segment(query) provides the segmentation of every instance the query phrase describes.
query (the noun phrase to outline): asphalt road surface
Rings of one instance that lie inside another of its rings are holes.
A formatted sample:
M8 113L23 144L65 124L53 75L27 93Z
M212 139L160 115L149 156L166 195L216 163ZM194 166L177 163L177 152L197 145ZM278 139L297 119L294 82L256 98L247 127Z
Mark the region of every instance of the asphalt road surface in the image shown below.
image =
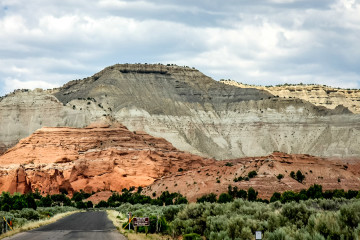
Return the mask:
M56 222L30 231L17 234L9 238L4 239L11 240L43 240L47 239L52 240L75 239L98 240L126 240L126 238L117 231L115 227L112 223L107 217L106 212L94 211L96 212L88 212L76 213L69 216L61 219Z

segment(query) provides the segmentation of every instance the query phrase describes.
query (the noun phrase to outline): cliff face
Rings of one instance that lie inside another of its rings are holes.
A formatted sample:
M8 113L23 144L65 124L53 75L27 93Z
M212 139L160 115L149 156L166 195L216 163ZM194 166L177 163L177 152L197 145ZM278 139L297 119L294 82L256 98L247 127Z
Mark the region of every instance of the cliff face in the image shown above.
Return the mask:
M358 114L360 113L360 90L356 89L348 89L334 88L326 86L320 85L293 85L271 86L268 87L264 86L247 85L230 80L223 80L219 82L229 85L236 86L242 88L253 88L266 91L276 96L287 98L295 98L302 99L311 103L317 106L322 106L330 109L334 109L339 106L343 106L347 108L352 112Z
M19 90L14 92L1 99L0 104L0 154L4 152L7 148L14 146L19 140L32 134L36 130L44 126L62 126L83 127L87 125L98 118L93 115L100 115L94 110L89 108L82 110L73 109L69 106L65 106L55 97L47 91L37 89L33 91Z
M172 172L176 172L180 167L198 168L205 164L212 164L215 160L206 160L188 153L178 151L168 142L161 138L156 138L142 132L132 132L119 125L111 128L107 126L97 127L91 127L83 129L75 128L43 128L37 131L29 137L22 140L14 147L7 151L4 155L0 156L0 191L18 192L22 193L37 189L43 193L58 193L62 189L70 193L82 189L88 192L103 190L111 190L121 192L122 188L133 186L147 186L163 176Z
M300 99L277 97L267 91L253 88L240 88L215 81L196 70L184 67L157 65L138 65L119 64L107 68L91 77L81 80L73 81L54 91L36 92L17 92L2 99L0 106L1 123L0 128L0 143L8 147L42 126L60 126L83 127L96 120L105 118L122 123L133 131L137 130L144 131L156 137L163 137L179 149L203 156L219 159L266 155L274 151L280 151L290 153L306 153L319 156L330 156L345 157L360 156L360 149L358 148L360 124L360 115L353 114L346 108L340 106L334 109L328 109ZM33 100L36 95L37 100Z

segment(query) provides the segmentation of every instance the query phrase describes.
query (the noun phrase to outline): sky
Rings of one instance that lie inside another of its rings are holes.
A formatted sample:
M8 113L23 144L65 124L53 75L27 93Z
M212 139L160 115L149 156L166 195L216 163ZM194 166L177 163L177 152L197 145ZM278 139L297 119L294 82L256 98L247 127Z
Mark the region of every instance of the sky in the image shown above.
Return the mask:
M194 67L216 80L229 79L248 84L265 85L308 83L321 84L346 88L360 88L360 0L157 0L29 0L0 0L0 96L20 88L51 88L58 87L71 80L84 78L92 75L106 67L118 63L169 63Z

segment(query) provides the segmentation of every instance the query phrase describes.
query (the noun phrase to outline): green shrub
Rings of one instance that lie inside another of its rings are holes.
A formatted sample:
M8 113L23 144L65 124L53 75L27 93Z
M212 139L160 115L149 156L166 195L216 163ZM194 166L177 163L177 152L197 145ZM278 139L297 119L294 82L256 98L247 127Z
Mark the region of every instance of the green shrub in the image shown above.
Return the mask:
M223 193L221 194L220 195L218 201L218 203L224 203L231 202L233 199L233 197L227 193Z
M291 171L290 176L292 178L301 183L302 183L305 178L305 174L304 176L300 170L299 169L296 173L296 175L294 171Z
M196 233L191 233L183 235L183 240L200 240L202 239L200 235Z
M12 209L16 210L20 210L24 208L27 208L28 207L27 203L24 198L20 197L16 197L12 207Z
M245 179L241 176L239 177L236 178L236 177L232 180L235 182L243 181Z
M85 209L86 208L86 204L82 201L78 201L80 202L76 202L76 208L81 209Z
M288 203L283 206L281 213L283 216L287 218L290 222L294 224L299 228L306 226L308 222L310 216L312 212L306 207L304 203L296 204Z
M96 205L95 204L95 208L105 208L109 206L109 205L106 201L102 200Z
M253 235L250 228L246 226L246 221L241 216L237 216L232 218L231 218L228 223L227 233L231 239L239 238L242 239L252 239Z
M53 202L50 195L49 194L45 197L42 197L40 201L39 202L39 207L51 207Z
M174 220L175 217L178 213L180 211L184 208L184 205L173 205L169 206L165 208L164 207L163 214L166 220L170 222Z
M20 227L21 227L27 223L28 221L28 219L24 218L15 218L13 222L13 226L17 228Z
M4 203L1 207L1 211L6 211L6 212L10 211L10 205L8 203Z
M86 208L93 208L93 203L91 201L87 201L86 204Z
M305 178L305 174L304 176L300 170L298 170L296 174L296 180L301 183L302 183Z
M229 236L227 234L227 228L229 217L224 215L217 215L213 216L208 216L206 220L207 229L206 229L205 233L205 237L209 238L210 239L221 239L220 236L223 237L222 239L224 239L225 236ZM219 233L222 232L220 235L214 233Z
M213 193L211 193L209 194L203 195L203 196L197 199L197 203L199 203L208 202L213 203L217 201L217 195Z
M280 201L283 203L294 201L297 201L297 194L292 191L285 191L281 196Z
M356 198L359 193L358 191L351 190L348 190L347 194L346 192L346 198L349 199Z
M287 233L284 231L285 230L281 228L276 230L275 231L270 233L268 231L265 235L265 239L270 240L287 240L291 239L287 237Z
M28 220L39 220L40 218L40 214L35 210L31 208L25 208L20 211L19 212L18 217L27 219Z
M228 161L225 165L225 166L229 166L229 167L233 166L233 163L229 162Z
M225 231L221 231L217 232L210 232L209 239L210 240L231 240L228 236L227 232Z
M327 239L341 239L341 228L339 224L339 220L337 214L332 212L327 212L325 213L320 213L316 215L312 221L314 221L313 226L314 230L319 233Z
M342 189L337 189L333 191L332 198L345 198L346 196L346 194L344 190Z
M258 173L254 170L255 171L252 171L248 173L248 177L251 178L255 177L257 174Z
M353 229L357 227L360 223L360 202L358 201L353 203L345 205L340 208L340 218L343 223Z

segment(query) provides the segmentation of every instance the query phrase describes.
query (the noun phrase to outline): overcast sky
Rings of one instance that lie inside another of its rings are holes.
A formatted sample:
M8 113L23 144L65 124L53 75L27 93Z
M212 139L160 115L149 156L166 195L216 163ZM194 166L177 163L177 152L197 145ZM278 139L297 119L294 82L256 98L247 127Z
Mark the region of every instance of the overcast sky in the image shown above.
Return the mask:
M194 67L216 80L223 79L231 79L248 84L271 85L282 83L316 83L349 88L360 88L360 0L171 0L146 0L140 1L108 0L0 0L0 96L18 88L51 88L60 86L68 81L90 76L108 66L118 63L172 63Z

